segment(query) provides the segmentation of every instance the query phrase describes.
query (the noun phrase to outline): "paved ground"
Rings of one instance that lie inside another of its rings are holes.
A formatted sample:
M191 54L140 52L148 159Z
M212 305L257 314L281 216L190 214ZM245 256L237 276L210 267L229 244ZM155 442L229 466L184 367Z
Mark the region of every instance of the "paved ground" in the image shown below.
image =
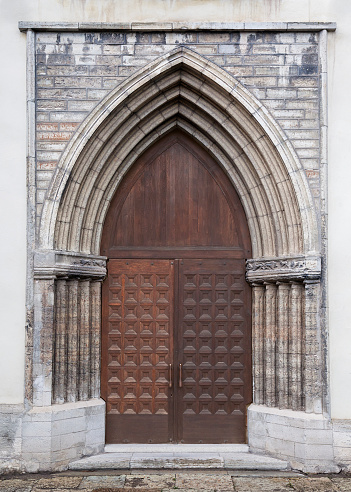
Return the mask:
M221 470L168 472L154 471L129 471L122 471L80 472L69 472L41 475L32 474L0 477L0 492L42 492L46 490L62 492L75 491L106 492L119 491L158 492L175 491L200 491L225 492L234 491L243 492L294 491L307 492L320 491L327 492L346 491L351 492L351 477L336 475L313 477L291 472L238 472Z

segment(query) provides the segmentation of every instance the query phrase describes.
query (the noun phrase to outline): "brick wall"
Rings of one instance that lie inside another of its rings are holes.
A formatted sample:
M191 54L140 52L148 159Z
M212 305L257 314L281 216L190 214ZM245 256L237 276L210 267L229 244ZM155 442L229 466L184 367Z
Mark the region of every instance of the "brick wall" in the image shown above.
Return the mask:
M36 34L36 66L37 128L36 139L37 161L37 212L39 216L47 187L63 150L79 125L89 113L107 94L127 77L156 58L182 44L202 55L223 68L262 101L285 131L303 164L318 210L319 206L319 158L320 154L319 127L319 82L318 33L302 32L188 32L184 33L172 32L78 32L70 33L40 32Z

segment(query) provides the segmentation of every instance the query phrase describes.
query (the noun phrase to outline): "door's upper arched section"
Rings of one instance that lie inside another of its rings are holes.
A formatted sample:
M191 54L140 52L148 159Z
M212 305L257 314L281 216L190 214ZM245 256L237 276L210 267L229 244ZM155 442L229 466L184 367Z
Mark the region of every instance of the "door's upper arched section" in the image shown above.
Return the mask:
M110 202L124 174L146 148L162 135L177 127L190 134L209 151L226 172L235 187L244 208L250 229L254 257L266 257L312 253L319 251L319 241L313 202L304 172L288 140L268 112L255 97L222 69L188 49L179 48L141 69L108 95L82 124L63 155L44 202L40 228L40 247L90 253L99 253L102 228Z
M180 131L174 131L154 143L137 161L124 178L111 202L104 225L101 249L101 254L111 258L140 257L192 257L218 255L242 258L251 257L251 249L250 238L245 214L240 201L227 176L211 156L196 141Z

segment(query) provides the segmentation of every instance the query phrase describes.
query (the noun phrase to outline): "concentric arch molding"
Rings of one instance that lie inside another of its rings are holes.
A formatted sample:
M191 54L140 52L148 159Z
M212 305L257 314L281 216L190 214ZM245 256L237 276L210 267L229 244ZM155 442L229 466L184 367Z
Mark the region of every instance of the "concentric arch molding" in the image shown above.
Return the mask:
M156 139L176 127L191 135L210 152L223 168L241 198L248 221L255 258L269 258L282 255L317 254L320 249L318 227L313 200L304 170L287 137L265 107L247 89L222 69L191 50L180 47L145 66L108 94L80 126L63 154L47 192L41 216L38 241L41 249L54 249L98 255L102 228L109 204L123 176L141 154Z
M253 283L257 283L269 281L288 281L319 280L321 275L321 256L297 256L295 257L284 257L265 259L251 259L246 261L246 277L248 282Z

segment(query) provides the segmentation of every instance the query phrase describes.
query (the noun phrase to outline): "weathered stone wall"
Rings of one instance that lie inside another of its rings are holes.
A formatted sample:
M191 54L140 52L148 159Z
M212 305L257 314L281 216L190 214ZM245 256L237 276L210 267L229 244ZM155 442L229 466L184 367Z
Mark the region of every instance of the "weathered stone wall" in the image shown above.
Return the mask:
M38 224L46 190L62 153L80 123L108 92L130 75L159 56L181 45L188 47L217 64L233 76L233 86L237 79L268 108L284 130L304 166L318 209L319 205L319 138L319 96L320 92L319 33L311 32L224 32L198 31L180 32L119 31L115 32L37 32L36 37L36 74L37 120L36 146L37 152L37 204Z

